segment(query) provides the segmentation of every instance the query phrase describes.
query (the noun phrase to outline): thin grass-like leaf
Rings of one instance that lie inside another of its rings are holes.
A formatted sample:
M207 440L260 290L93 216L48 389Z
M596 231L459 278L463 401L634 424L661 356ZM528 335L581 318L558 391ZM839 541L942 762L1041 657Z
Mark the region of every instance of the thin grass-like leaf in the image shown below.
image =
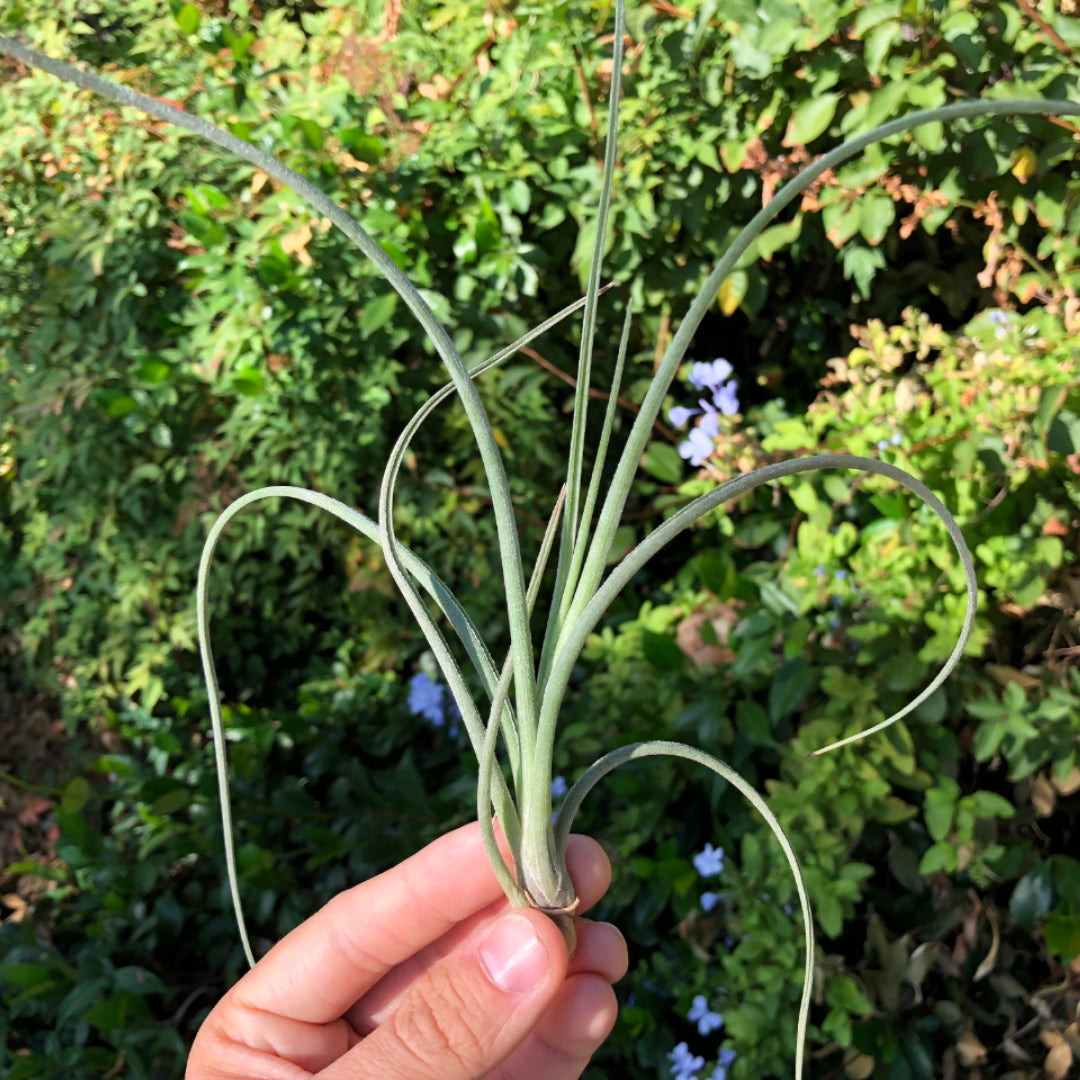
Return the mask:
M764 484L785 476L823 469L851 469L888 477L906 487L926 503L943 522L956 549L965 573L967 600L965 617L956 646L938 675L914 700L884 721L866 730L816 751L822 753L867 737L886 728L914 710L940 686L955 667L963 653L974 625L978 592L975 570L967 544L959 527L948 510L926 485L898 467L875 459L846 455L815 455L769 465L724 483L713 491L694 500L663 523L621 561L595 593L575 622L568 627L562 649L553 666L551 679L545 688L541 708L539 738L541 746L553 740L555 724L572 668L593 629L608 607L635 574L665 545L711 510Z

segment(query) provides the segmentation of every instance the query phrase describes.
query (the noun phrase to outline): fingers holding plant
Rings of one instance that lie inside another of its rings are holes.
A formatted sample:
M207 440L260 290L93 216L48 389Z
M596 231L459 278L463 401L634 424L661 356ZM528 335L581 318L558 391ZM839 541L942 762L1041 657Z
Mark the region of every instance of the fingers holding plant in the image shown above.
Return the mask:
M562 937L552 921L535 910L510 908L490 868L476 824L443 837L401 865L335 898L279 944L225 996L201 1028L188 1064L187 1080L299 1076L427 1078L529 1077L533 1080L574 1080L615 1023L616 1007L611 984L626 972L626 944L614 926L581 921L577 954L569 960ZM568 845L567 860L584 909L597 901L610 883L610 865L598 843L576 835Z

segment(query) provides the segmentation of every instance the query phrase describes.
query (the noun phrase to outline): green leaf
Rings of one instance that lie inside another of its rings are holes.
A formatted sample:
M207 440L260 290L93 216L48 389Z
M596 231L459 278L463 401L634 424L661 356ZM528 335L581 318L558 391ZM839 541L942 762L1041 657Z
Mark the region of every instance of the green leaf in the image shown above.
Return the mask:
M816 682L816 674L804 657L800 656L788 662L776 675L770 687L768 705L769 719L775 723L785 718L795 711L806 697Z
M748 287L748 276L745 270L736 270L724 280L718 291L717 297L719 306L722 313L727 316L732 315L737 309L746 295Z
M953 794L940 788L932 788L926 792L924 804L924 815L929 833L933 840L939 843L945 840L951 830L955 808L955 800Z
M5 982L12 986L24 989L45 984L52 980L54 974L46 965L39 964L16 962L0 966L0 981Z
M759 746L773 746L775 742L767 714L760 704L747 698L740 698L736 705L736 730L754 745Z
M297 116L293 114L283 114L279 119L283 135L289 144L298 148L321 149L323 142L323 132L320 126L313 120Z
M773 226L764 230L757 239L754 246L759 258L768 262L777 251L785 248L799 238L802 230L802 214L798 214L792 221Z
M466 231L461 231L455 238L453 244L453 251L456 258L461 262L466 264L475 262L478 252L476 240L472 234Z
M359 328L365 340L388 322L394 314L398 300L397 293L389 292L365 304L359 319Z
M794 113L789 121L782 145L789 147L805 146L826 132L835 114L839 98L836 93L826 93L812 99Z
M183 785L179 785L153 802L151 811L154 815L166 817L189 805L192 799L191 791Z
M969 796L965 797L964 802L969 802L978 817L988 818L1011 819L1016 815L1016 810L1010 802L1000 795L987 791L978 791Z
M1033 930L1035 923L1049 912L1053 901L1053 893L1050 869L1047 864L1039 864L1018 881L1010 900L1010 913L1015 924L1022 930L1029 933Z
M957 858L953 848L949 843L940 842L931 846L923 856L919 864L919 874L925 876L944 870L950 872L957 867Z
M736 583L736 569L731 559L723 554L715 552L704 552L695 558L694 566L704 587L720 599L727 599L733 594Z
M1047 432L1046 441L1047 449L1052 452L1067 455L1077 453L1080 449L1080 418L1070 410L1064 408L1052 419Z
M66 813L77 814L85 807L90 795L90 786L87 780L81 776L77 776L69 780L63 789L61 800L61 807Z
M677 484L682 480L685 468L685 464L674 447L667 443L653 442L648 448L642 458L642 467L651 475L666 484Z
M357 160L370 165L378 164L386 154L385 145L382 139L376 135L366 132L363 128L356 126L351 126L338 131L338 137L348 148L350 152Z
M864 239L872 246L880 244L887 234L895 218L895 204L892 199L886 196L864 195L861 200L860 231Z
M531 204L531 190L528 184L520 178L516 178L510 184L505 193L507 205L518 214L526 214Z
M1064 963L1069 964L1080 952L1080 915L1069 912L1055 911L1047 916L1043 928L1044 937L1047 949L1051 953L1057 955Z
M877 247L872 248L859 245L847 245L842 252L842 263L845 277L854 281L864 299L868 299L870 295L870 285L877 271L886 266L885 254Z
M680 669L685 665L686 657L674 639L667 635L661 634L645 629L642 633L642 644L644 657L649 664L658 670L669 671L675 671Z
M194 4L186 3L174 15L174 19L185 34L191 35L197 32L201 21L201 14Z
M160 384L170 377L172 369L169 364L151 357L146 357L131 370L132 377L139 381L156 385Z

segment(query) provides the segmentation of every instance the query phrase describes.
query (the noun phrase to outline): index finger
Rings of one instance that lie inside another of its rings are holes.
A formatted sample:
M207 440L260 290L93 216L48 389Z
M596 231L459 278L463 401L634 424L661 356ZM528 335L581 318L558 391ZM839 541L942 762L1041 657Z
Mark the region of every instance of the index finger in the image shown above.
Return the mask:
M277 944L233 990L239 1005L320 1025L338 1019L386 973L504 896L484 851L479 826L475 822L443 836L396 867L333 898L322 909ZM610 879L610 867L598 844L584 837L571 837L575 864L586 871L577 875L583 909L596 901L605 890Z

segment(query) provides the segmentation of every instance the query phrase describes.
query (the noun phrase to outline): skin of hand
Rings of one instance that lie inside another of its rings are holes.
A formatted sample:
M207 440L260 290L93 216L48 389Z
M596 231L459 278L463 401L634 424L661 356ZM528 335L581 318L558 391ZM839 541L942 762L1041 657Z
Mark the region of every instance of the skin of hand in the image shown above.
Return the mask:
M615 1023L617 1006L612 984L627 972L627 945L615 926L578 919L578 948L571 959L557 926L536 909L511 909L491 870L476 822L446 835L396 867L339 895L285 938L227 992L199 1029L187 1064L186 1080L451 1080L577 1080ZM583 910L596 903L610 884L611 866L599 843L575 834L567 847L567 864Z

